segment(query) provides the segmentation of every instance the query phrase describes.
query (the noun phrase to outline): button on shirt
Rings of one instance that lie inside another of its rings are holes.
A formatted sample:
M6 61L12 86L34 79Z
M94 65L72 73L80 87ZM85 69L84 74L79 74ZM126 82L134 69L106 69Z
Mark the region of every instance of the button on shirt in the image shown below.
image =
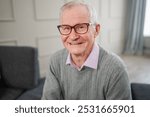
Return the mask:
M70 53L69 53L66 61L66 65L70 65L74 67L80 71L81 71L84 66L95 69L97 69L98 62L99 52L99 47L97 43L94 43L93 49L92 50L90 54L84 63L80 68L77 66L72 62Z

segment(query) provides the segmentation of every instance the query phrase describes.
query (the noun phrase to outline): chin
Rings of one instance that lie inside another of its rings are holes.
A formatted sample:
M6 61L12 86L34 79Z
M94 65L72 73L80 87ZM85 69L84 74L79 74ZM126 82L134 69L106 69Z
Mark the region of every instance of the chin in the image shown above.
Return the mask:
M85 45L84 48L82 44L82 46L76 45L78 46L66 46L67 50L72 54L76 55L80 55L84 53L86 50Z
M73 50L69 51L70 53L76 55L80 55L84 53L84 51L79 50L78 48L77 50Z

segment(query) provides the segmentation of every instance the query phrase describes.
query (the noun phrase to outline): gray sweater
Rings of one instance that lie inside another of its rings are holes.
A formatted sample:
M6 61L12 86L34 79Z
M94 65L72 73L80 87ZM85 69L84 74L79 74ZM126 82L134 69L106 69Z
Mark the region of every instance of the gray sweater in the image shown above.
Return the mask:
M88 67L82 67L84 68L80 71L69 65L66 65L66 60L68 55L68 51L65 49L61 50L57 52L51 57L49 66L47 76L44 87L42 99L54 99L77 100L115 100L115 99L119 100L124 99L126 100L131 99L131 93L129 81L127 72L123 63L119 57L113 54L109 53L102 48L100 47L98 66L97 69L93 69Z

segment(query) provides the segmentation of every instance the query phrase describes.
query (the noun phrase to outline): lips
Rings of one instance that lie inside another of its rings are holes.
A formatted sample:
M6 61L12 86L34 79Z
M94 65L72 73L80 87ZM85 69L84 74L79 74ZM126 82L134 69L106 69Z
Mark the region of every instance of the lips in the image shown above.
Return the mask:
M69 45L80 45L84 43L82 42L73 42L69 43Z

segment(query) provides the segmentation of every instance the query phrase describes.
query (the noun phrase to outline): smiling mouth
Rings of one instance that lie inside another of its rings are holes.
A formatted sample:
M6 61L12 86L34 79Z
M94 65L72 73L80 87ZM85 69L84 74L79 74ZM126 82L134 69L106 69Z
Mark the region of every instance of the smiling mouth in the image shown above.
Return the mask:
M69 45L79 45L84 44L82 42L80 43L69 43Z

